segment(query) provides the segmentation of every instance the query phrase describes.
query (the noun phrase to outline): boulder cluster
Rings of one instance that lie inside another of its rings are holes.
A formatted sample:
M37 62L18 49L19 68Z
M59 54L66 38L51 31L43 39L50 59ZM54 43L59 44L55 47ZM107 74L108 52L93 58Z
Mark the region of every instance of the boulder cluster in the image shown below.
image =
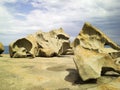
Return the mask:
M63 29L61 28L57 30L53 30L49 32L45 32L39 31L33 34L29 35L24 38L19 39L11 43L10 42L9 49L10 57L13 58L20 58L33 57L31 58L38 57L50 57L64 55L73 55L74 53L74 57L73 59L78 71L80 76L83 80L84 81L91 79L96 79L100 77L107 69L116 71L116 72L120 74L120 46L119 46L115 43L108 37L102 32L97 28L86 22L78 35L72 43L70 43L70 39L69 35L65 33ZM1 42L0 44L0 55L4 50L4 48Z
M27 37L16 40L18 41L13 42L9 45L9 49L10 57L17 58L31 57L35 58L33 57L51 57L55 56L64 55L73 54L72 48L71 48L70 44L69 35L68 35L64 32L62 28L61 28L57 30L53 30L49 32L45 32L39 31L34 34L28 35Z

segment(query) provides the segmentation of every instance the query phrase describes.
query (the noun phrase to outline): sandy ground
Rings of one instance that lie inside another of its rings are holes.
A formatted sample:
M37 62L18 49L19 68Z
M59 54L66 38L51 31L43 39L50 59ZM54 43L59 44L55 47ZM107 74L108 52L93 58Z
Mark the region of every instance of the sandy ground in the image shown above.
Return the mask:
M91 80L84 82L81 79L78 74L73 60L73 56L66 56L47 58L41 57L37 57L32 59L28 58L10 58L9 55L5 54L0 57L0 90L120 90L120 80L119 76L103 76L99 78L96 80Z

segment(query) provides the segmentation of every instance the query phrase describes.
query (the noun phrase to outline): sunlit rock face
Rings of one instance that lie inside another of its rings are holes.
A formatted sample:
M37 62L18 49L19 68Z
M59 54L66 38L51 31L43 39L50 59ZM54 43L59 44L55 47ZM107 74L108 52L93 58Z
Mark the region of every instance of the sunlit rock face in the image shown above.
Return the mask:
M62 28L61 28L57 30L53 30L49 32L45 32L39 31L34 34L30 35L27 36L27 37L20 39L19 39L16 41L10 44L9 47L10 56L13 57L17 58L28 57L37 57L35 56L44 57L49 57L61 55L65 55L69 53L67 52L71 50L72 52L72 47L71 49L70 44L69 35L68 35L64 32Z
M1 55L4 51L4 47L2 43L0 41L0 53Z
M66 51L71 48L70 45L69 36L64 32L62 28L58 29L60 30L53 30L49 32L42 32L40 31L35 34L35 36L37 40L40 52L39 51L39 56L49 56L47 57L51 56L54 56L64 54L66 54Z
M93 26L89 23L87 23L89 22L85 23L81 31L74 41L74 47L78 46L76 45L81 45L83 47L91 49L103 49L104 48L105 50L105 46L109 46L113 49L116 50L120 50L120 47L115 43L108 37L102 32L100 30Z
M75 39L73 43L74 51L75 55L74 57L74 61L78 70L78 71L80 75L84 81L90 79L95 79L101 76L101 72L103 67L108 67L112 68L116 70L120 70L119 67L119 63L117 64L118 61L117 60L120 56L120 47L109 38L103 33L100 30L93 26L89 23L85 23L81 31ZM106 46L107 44L107 48Z

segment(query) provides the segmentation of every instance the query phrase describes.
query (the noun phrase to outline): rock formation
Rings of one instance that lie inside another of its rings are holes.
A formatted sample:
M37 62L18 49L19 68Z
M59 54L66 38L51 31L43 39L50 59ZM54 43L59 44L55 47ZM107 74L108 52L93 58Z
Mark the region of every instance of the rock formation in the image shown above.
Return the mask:
M101 76L101 72L103 67L107 67L112 68L118 71L120 70L119 64L120 65L119 61L117 61L117 57L118 59L120 56L120 47L110 39L103 33L100 30L88 23L85 23L81 31L74 41L73 43L75 55L74 57L74 61L78 70L79 73L81 77L84 81L90 79L95 79ZM111 47L108 48L104 47L107 45Z
M25 38L23 38L16 40L18 41L12 42L9 46L9 52L11 57L18 58L26 57L31 56L29 57L34 57L38 55L38 46L36 40L33 35L29 35Z
M40 52L39 56L50 56L65 54L66 50L71 48L70 45L69 36L66 34L65 33L61 27L59 30L53 30L49 32L42 32L40 31L35 34L35 37L38 43L38 45Z
M0 41L0 53L1 55L4 51L4 47L2 43Z
M66 52L70 51L72 48L70 46L69 36L64 32L62 28L58 29L60 30L53 30L49 32L45 32L39 31L34 34L30 35L27 36L27 37L20 39L19 39L16 41L10 44L9 47L10 56L12 57L16 57L18 58L31 56L34 57L38 56L41 57L41 56L46 57L59 56L57 55L70 54Z

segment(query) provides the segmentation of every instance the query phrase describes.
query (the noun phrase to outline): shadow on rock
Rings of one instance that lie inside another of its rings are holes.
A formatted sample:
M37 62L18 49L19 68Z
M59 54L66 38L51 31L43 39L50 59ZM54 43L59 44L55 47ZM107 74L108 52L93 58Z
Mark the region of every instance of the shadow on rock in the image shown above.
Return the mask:
M95 79L90 79L86 81L83 81L81 77L80 78L79 74L76 69L66 69L69 73L65 78L66 81L70 82L74 85L79 84L96 84L97 80Z
M0 57L2 57L4 56L0 54Z
M102 70L101 75L104 76L108 76L119 77L120 75L120 71L114 69L110 67L103 67Z

